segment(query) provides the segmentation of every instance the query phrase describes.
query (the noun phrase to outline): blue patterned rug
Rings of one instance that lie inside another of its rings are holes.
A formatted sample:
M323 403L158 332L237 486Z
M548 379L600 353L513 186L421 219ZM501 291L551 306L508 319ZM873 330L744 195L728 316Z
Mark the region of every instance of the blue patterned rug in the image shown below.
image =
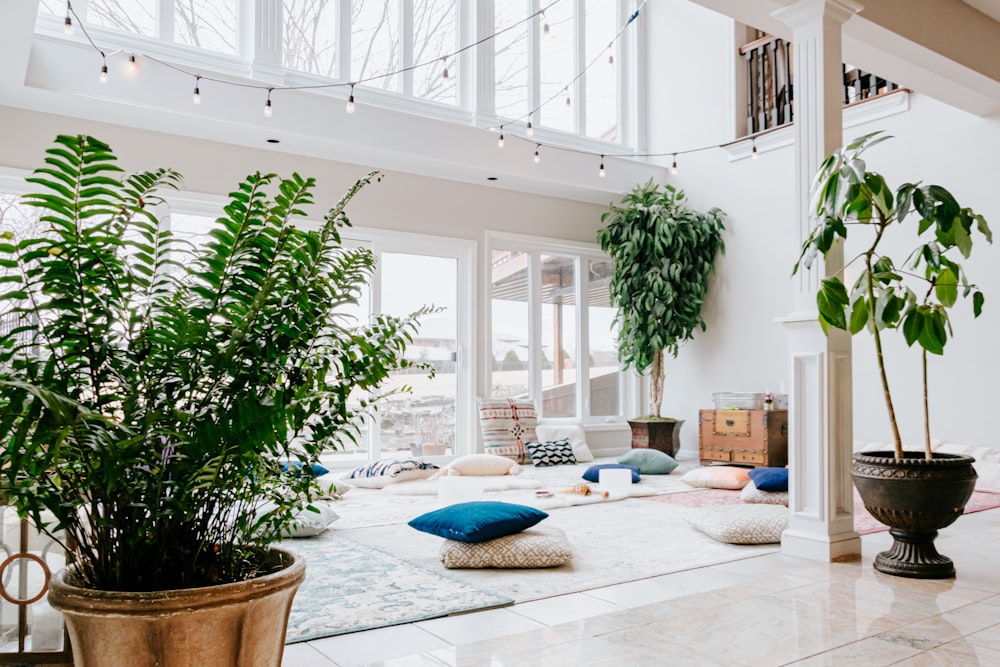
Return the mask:
M451 614L512 604L513 599L482 590L469 584L330 531L322 537L284 541L281 546L305 555L307 561L306 578L295 596L289 620L286 642L293 643L369 629L419 621Z

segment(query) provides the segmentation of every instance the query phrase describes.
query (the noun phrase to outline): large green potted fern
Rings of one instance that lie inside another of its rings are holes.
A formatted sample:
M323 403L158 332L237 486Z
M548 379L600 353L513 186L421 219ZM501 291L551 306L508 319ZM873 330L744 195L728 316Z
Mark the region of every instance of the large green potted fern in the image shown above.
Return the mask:
M696 331L707 329L701 313L716 258L724 249L724 213L716 207L702 213L688 207L683 192L670 185L660 186L651 180L634 189L602 215L603 226L597 236L601 249L611 257L614 269L609 288L612 305L617 308L619 356L624 365L642 373L649 372L649 414L629 421L633 447L658 449L672 455L680 449L680 429L684 420L660 416L665 378L664 355L677 356L681 343L691 339Z
M75 562L53 579L49 602L65 613L77 665L279 665L290 602L305 573L302 559L270 546L320 493L313 477L281 471L285 459L314 464L323 451L355 437L387 374L408 364L402 354L415 329L415 318L381 317L357 326L343 310L357 303L375 263L369 250L343 248L344 206L376 173L360 179L312 232L295 227L312 201L313 179L252 174L231 194L205 245L194 247L175 238L157 214L165 206L160 192L179 183L179 174L166 168L125 176L109 146L89 136L60 136L28 181L38 189L23 200L41 211L42 234L0 239L0 312L12 325L0 337L0 492L8 504L69 548Z
M864 248L846 262L845 268L857 264L858 276L849 293L841 273L822 279L817 296L819 320L825 331L832 327L854 334L867 330L873 337L876 363L894 445L893 450L855 453L851 475L867 510L889 527L895 543L875 558L874 567L883 573L916 578L948 578L956 575L952 560L937 552L934 542L938 530L956 521L974 490L976 476L972 457L932 452L930 432L928 355L941 356L952 333L949 311L963 298L970 298L974 317L979 317L985 300L981 290L969 280L961 261L970 257L976 235L991 243L993 237L985 219L960 203L942 186L904 183L893 192L881 174L873 171L862 157L864 152L888 138L877 132L859 138L825 158L817 174L813 192L816 224L805 242L794 270L810 267L818 256L826 257L851 231L870 234ZM902 334L908 346L918 345L922 370L923 452L904 450L884 357L883 336L892 330ZM887 240L898 236L917 245L894 259Z

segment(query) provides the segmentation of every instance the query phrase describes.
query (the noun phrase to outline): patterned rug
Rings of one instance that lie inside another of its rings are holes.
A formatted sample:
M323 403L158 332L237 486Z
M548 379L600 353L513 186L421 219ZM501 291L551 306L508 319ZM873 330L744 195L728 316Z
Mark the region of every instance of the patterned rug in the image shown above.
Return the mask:
M667 495L650 496L642 499L666 504L697 508L736 504L741 503L739 491L716 489L702 489L691 492ZM865 508L856 490L854 490L854 517L855 531L861 535L890 530L889 527L876 520ZM964 509L965 514L977 512L1000 507L1000 494L988 492L975 491Z
M368 629L418 621L456 613L505 605L514 602L511 598L486 591L443 573L441 568L433 571L422 565L396 557L380 549L359 543L341 535L332 534L325 540L288 540L281 545L305 556L307 561L307 576L295 596L289 620L286 642L293 643Z

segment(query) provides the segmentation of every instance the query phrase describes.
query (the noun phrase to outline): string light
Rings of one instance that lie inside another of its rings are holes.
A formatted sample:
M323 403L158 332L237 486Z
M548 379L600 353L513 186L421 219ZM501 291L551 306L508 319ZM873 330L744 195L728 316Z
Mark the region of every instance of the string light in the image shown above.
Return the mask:
M606 176L606 172L604 164L604 155L601 155L601 160L598 173L599 177L603 178Z
M529 117L526 127L526 136L528 137L532 137L534 133L532 122Z
M752 151L751 156L754 160L758 159L758 153L755 141L755 136L752 140Z
M544 20L542 29L543 35L548 36L550 35L550 26L548 22ZM542 10L541 13L542 19L546 19L545 10Z
M568 107L572 106L571 105L571 97L567 92L567 95L565 99L565 105Z
M138 71L138 65L135 54L130 54L129 61L128 65L130 72L134 74Z
M447 61L446 58L442 58L443 68L442 74L442 78L446 80L449 79L449 73L447 65Z
M267 93L267 97L264 109L264 117L272 117L272 109L271 94L274 88L268 88Z
M608 64L609 68L612 73L615 71L615 67L614 58L613 54L610 54L608 58ZM609 47L610 49L610 44Z
M676 158L677 154L673 152L673 163L671 169L671 173L672 175L676 175L678 173L677 160Z
M503 126L500 126L499 131L500 132L497 144L499 149L500 148L504 148L505 141L504 143L504 141Z
M354 89L354 83L351 83L350 92L348 100L345 106L345 111L349 114L353 114L355 110Z
M104 53L101 53L102 59L102 65L99 77L100 83L107 83L108 79L108 69L106 57Z
M534 153L534 157L533 159L536 164L540 162L541 159L540 154L540 150L541 144L536 144L536 149Z
M67 4L66 15L64 21L64 32L68 35L73 33L73 22L71 16L71 4L69 0L67 0Z
M196 79L193 94L193 103L197 105L201 103L201 99L199 85L201 77L200 75L196 75Z

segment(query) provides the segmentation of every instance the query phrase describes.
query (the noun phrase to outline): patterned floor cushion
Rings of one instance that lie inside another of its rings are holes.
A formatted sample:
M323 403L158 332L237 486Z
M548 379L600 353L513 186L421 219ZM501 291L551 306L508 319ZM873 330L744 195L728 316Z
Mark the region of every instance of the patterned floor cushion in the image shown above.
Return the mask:
M721 506L701 509L689 519L689 523L696 529L717 540L733 544L767 544L780 542L782 532L787 528L789 510L782 506L757 504Z
M524 531L484 542L472 543L450 540L445 540L440 551L440 556L445 568L544 568L562 565L570 561L574 555L563 531L555 526L535 526Z
M740 491L740 500L745 503L758 504L770 504L787 506L789 495L787 491L763 491L756 488L755 484L752 480Z
M525 447L525 443L537 440L535 429L538 422L534 404L528 401L518 401L511 399L485 399L480 401L480 417L485 453L507 457L520 464L530 463Z

